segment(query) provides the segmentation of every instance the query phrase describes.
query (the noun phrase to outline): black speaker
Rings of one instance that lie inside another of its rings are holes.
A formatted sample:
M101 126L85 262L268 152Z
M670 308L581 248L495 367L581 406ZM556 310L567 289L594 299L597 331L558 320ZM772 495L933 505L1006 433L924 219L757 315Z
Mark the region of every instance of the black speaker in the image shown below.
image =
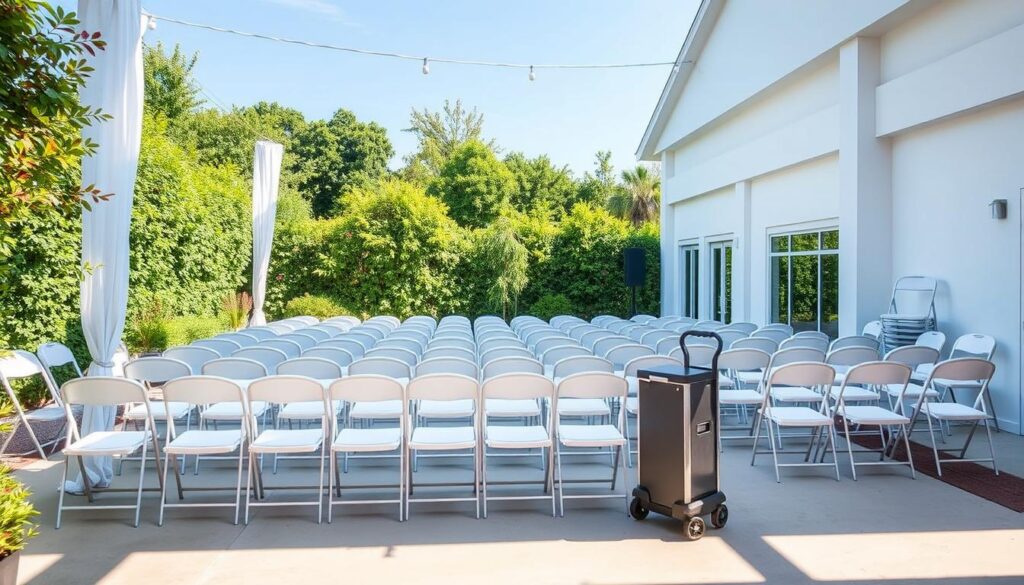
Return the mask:
M624 251L625 285L629 287L638 287L643 286L646 274L646 269L645 250L642 248L626 248Z

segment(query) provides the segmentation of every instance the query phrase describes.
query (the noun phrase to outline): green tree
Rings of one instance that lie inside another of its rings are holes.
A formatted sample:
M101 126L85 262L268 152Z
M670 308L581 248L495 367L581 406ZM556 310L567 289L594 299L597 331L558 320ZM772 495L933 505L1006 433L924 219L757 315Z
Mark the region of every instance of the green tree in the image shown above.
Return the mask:
M427 193L443 200L449 208L451 217L464 227L483 227L495 219L507 207L516 188L515 178L503 162L497 159L494 153L486 144L475 140L467 142L456 149L427 189Z
M607 203L609 211L617 217L630 221L634 227L638 227L644 223L657 221L660 207L660 174L658 169L638 164L634 169L623 171L622 175L623 185L610 196Z
M618 185L611 160L611 151L598 151L595 156L595 169L593 173L586 172L579 184L574 203L583 203L593 206L604 206L610 198L618 190Z
M387 165L394 152L393 148L384 128L374 122L367 123L358 121L353 113L340 108L329 121L318 121L308 124L296 134L293 145L297 160L293 170L299 175L297 185L301 193L311 201L313 212L316 216L327 216L334 210L343 209L344 205L336 206L336 200L348 189L382 178L387 172Z
M487 291L487 296L492 308L501 312L503 318L517 314L519 296L528 283L529 250L519 241L514 224L508 217L500 217L478 233L479 259L488 272L492 282Z
M511 199L512 206L523 213L538 206L550 209L567 210L571 208L577 189L570 170L567 166L555 167L547 155L542 155L529 160L524 154L516 152L506 156L504 162L514 176L516 183L516 189Z
M82 204L87 207L109 197L91 185L82 187L80 183L79 162L83 156L93 153L97 145L81 138L81 129L106 117L103 112L80 104L77 93L93 70L83 57L104 49L105 45L98 31L74 31L79 24L75 13L35 0L0 0L0 131L3 137L3 155L0 159L0 283L5 283L6 259L15 243L14 223L27 220L32 214L49 213L58 208Z
M167 53L162 43L158 42L155 46L146 46L143 53L144 89L144 112L154 115L160 114L173 121L193 112L204 103L199 96L199 88L193 77L193 71L198 59L198 53L185 55L176 43L172 52Z
M482 135L484 116L475 109L468 110L463 107L461 100L456 100L454 104L446 99L442 111L432 112L425 108L421 111L412 110L410 121L411 127L404 130L415 135L419 143L419 149L413 154L406 157L406 167L402 172L410 180L428 181L430 177L436 176L459 147L470 141L484 142ZM498 149L493 140L484 143L494 152Z

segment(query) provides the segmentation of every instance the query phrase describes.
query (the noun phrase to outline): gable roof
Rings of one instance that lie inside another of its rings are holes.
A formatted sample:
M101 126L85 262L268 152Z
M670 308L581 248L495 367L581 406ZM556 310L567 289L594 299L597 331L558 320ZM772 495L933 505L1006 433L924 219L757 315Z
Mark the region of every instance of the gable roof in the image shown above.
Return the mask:
M636 152L637 158L641 160L652 160L657 153L655 148L674 105L678 99L721 11L725 0L702 0L659 99Z

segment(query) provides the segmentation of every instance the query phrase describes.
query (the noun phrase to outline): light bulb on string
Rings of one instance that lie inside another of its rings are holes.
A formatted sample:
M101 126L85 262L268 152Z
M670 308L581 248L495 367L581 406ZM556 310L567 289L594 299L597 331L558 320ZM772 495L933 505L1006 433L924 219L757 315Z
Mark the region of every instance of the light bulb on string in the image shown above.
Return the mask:
M530 65L529 73L528 77L530 81L534 81L536 79L536 75L534 71L534 66Z
M430 73L429 63L427 58L423 58L422 72L425 76L426 75Z
M147 28L150 30L154 30L158 27L157 26L156 18L151 15L150 15L147 20Z

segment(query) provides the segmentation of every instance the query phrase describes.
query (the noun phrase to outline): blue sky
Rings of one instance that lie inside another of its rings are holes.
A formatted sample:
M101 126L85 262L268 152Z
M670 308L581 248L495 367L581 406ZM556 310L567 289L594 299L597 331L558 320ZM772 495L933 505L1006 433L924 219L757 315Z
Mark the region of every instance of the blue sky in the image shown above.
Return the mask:
M185 50L200 52L196 76L202 87L224 105L246 105L262 100L277 101L300 110L309 118L324 118L340 107L352 110L360 119L376 121L387 129L397 153L392 166L416 146L412 136L405 132L411 108L439 109L446 98L459 99L485 113L485 136L496 139L503 152L522 151L531 156L547 153L556 164L568 164L577 174L592 168L593 154L600 149L611 150L617 169L635 164L634 152L668 74L669 67L588 71L540 70L536 81L529 83L526 71L432 64L429 76L420 74L421 63L347 54L245 38L160 22L157 30L147 32L146 43L181 44ZM144 9L154 14L247 31L355 47L460 59L547 63L671 61L675 58L700 0L565 0L498 2L467 1L369 2L333 0L143 0ZM60 1L71 8L74 1Z

